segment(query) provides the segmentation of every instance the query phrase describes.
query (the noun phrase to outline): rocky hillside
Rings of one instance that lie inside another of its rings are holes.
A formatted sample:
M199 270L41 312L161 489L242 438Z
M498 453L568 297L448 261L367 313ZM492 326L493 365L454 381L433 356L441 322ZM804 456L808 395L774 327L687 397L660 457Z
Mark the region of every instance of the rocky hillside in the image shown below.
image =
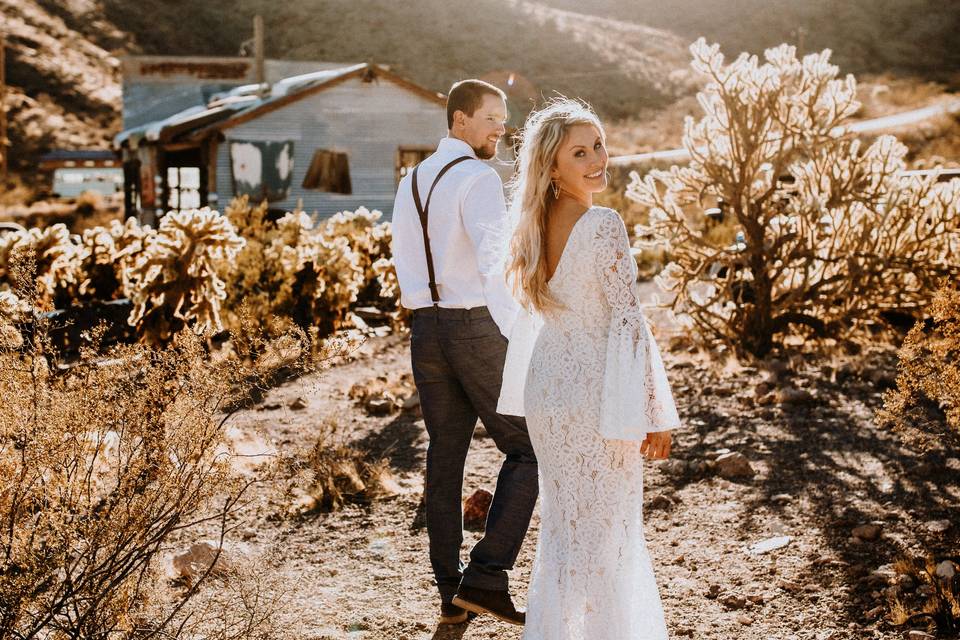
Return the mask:
M458 78L483 75L504 85L511 72L516 77L513 96L523 104L555 91L588 99L607 115L622 116L638 108L664 105L693 90L684 39L663 30L511 0L477 0L471 4L469 25L464 22L463 4L438 0L398 3L387 0L329 0L318 5L313 2L268 3L264 0L212 0L192 6L189 21L183 20L183 6L159 0L0 0L7 32L10 134L13 145L12 166L28 176L39 154L51 148L103 148L119 129L120 87L117 56L125 52L155 54L237 55L243 41L251 37L253 14L265 16L268 57L351 62L370 60L391 65L396 71L432 89L443 91Z
M7 43L7 66L9 133L11 141L11 168L28 172L39 154L51 148L104 148L120 125L119 113L121 92L117 58L110 52L131 46L132 39L100 16L99 5L93 0L0 0Z
M934 75L947 82L960 68L960 50L952 46L952 35L960 29L960 9L930 0L851 0L842 4L834 0L679 0L675 2L603 0L457 0L419 0L401 3L393 0L209 0L191 5L185 20L183 4L159 0L0 0L8 46L7 67L12 166L30 177L38 155L49 148L103 148L120 127L120 84L117 56L125 52L154 54L235 55L252 34L252 17L259 12L265 17L268 57L339 62L374 61L391 65L396 71L432 89L443 91L456 79L479 75L504 85L513 74L512 96L518 113L543 96L559 93L588 99L608 120L646 114L692 93L696 86L688 67L687 43L700 34L721 42L728 51L751 50L802 37L808 50L831 46L845 71L892 69Z
M669 31L551 8L540 3L517 0L473 0L469 3L444 0L420 0L400 3L393 0L343 0L272 2L265 0L210 1L192 8L190 24L184 24L165 0L101 0L111 21L134 35L145 52L236 55L242 41L251 36L252 15L260 12L265 19L267 56L277 58L354 62L373 61L389 64L401 74L435 90L444 91L458 78L484 75L504 81L511 71L523 87L517 97L533 98L556 91L586 98L608 115L625 115L639 108L666 104L693 90L689 81L687 41ZM167 21L177 25L176 37L170 37L162 26Z

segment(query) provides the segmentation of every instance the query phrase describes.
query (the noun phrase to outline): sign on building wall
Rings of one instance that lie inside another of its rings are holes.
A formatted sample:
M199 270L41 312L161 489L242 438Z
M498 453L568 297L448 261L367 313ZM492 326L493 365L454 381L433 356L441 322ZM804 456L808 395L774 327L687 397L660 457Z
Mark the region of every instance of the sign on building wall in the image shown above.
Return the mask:
M293 169L293 141L272 142L260 141L231 141L230 152L234 192L235 196L248 195L255 201L266 200L270 202L288 199Z
M228 58L165 56L123 56L121 60L124 83L139 83L224 82L238 84L255 82L255 62L249 58Z

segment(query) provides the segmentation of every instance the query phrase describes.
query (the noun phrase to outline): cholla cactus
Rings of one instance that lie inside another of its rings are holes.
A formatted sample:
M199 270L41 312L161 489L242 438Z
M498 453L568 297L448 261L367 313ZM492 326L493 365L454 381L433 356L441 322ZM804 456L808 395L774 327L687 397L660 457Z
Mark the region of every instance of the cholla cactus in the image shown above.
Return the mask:
M26 302L19 299L12 291L0 291L0 350L18 348L23 344L23 338L16 325L27 319L30 314L30 307Z
M0 291L0 318L9 322L18 322L22 320L22 316L26 309L25 303L18 298L12 291Z
M76 292L76 297L80 299L105 300L115 299L120 294L122 273L118 273L117 269L115 240L110 230L103 227L94 227L84 231L80 243L81 264L79 270L82 278Z
M349 309L378 277L372 266L389 248L389 225L376 223L382 214L361 209L357 213L342 212L316 228L312 217L301 211L290 212L274 222L265 220L266 206L252 207L245 198L232 201L226 212L248 242L230 266L236 268L223 274L229 282L229 297L226 304L229 322L234 322L241 304L275 330L281 330L285 319L323 335L344 326Z
M216 271L222 262L234 259L246 242L236 234L227 218L208 208L198 210L171 212L164 216L157 231L146 238L144 248L129 273L130 295L133 306L129 321L147 342L163 343L188 323L193 323L197 331L222 328L220 317L221 301L226 298L225 284Z
M25 234L18 232L10 231L0 232L0 283L8 282L10 278L10 271L15 251L15 247L20 243Z
M290 315L299 326L318 326L323 334L328 333L342 326L351 305L356 302L361 287L365 281L360 255L354 251L346 237L328 237L322 231L314 229L312 219L303 212L292 212L277 221L277 233L266 252L269 261L277 265L284 278L280 284L277 308Z
M399 293L399 285L394 264L391 258L380 257L372 266L373 273L375 274L379 284L381 298L396 298Z
M37 289L43 303L50 305L62 305L69 302L71 297L70 292L78 286L82 269L82 253L78 237L72 236L64 224L56 224L44 229L31 228L27 230L7 233L0 236L0 281L9 279L9 270L16 252L28 252L33 254L35 260Z
M381 259L391 260L390 247L392 236L392 230L389 222L378 222L382 216L382 212L361 207L355 211L342 211L325 221L321 231L327 239L343 238L347 240L358 261L359 266L363 271L364 282L358 294L358 299L371 304L382 303L384 298L391 298L392 294L384 293L380 276L382 269L378 270L374 265Z
M129 218L123 223L113 220L109 232L112 239L114 249L113 260L119 265L125 267L135 263L138 255L144 248L146 238L152 234L153 230L149 225L140 225L135 218Z
M268 264L264 254L265 246L269 244L275 227L266 219L267 209L266 200L257 206L251 206L247 195L233 199L225 210L225 214L238 233L245 241L244 247L231 262L221 264L221 277L227 284L227 297L223 305L223 320L228 329L240 328L239 308L243 305L249 314L264 321L264 326L270 326L275 320L271 311L275 287L271 283L281 280L282 275L277 273L274 265Z
M313 219L301 210L288 213L276 221L276 231L265 250L269 261L279 266L285 276L290 277L302 270L307 263L314 261L322 240L319 234L313 227Z
M960 267L948 258L960 251L960 182L937 184L934 176L923 180L903 178L905 147L887 135L867 146L851 137L842 124L858 110L853 76L837 79L838 69L829 63L829 50L797 60L794 48L786 45L765 51L765 64L745 54L726 66L717 46L707 46L702 38L691 47L694 69L708 76L708 84L697 97L706 114L698 121L686 120L684 143L692 158L689 166L653 172L642 178L634 171L627 195L650 209L650 227L638 231L667 239L672 260L660 276L660 284L677 295L670 306L708 342L720 342L757 356L764 356L785 336L857 340L888 311L917 311L927 304L940 277L960 275ZM722 199L733 224L734 241L722 244L703 218L703 209Z
M357 302L362 287L368 282L362 265L363 255L354 250L347 238L343 237L322 238L313 259L313 267L317 275L317 288L314 296L313 317L321 320L321 330L326 329L330 331L342 327L351 306Z

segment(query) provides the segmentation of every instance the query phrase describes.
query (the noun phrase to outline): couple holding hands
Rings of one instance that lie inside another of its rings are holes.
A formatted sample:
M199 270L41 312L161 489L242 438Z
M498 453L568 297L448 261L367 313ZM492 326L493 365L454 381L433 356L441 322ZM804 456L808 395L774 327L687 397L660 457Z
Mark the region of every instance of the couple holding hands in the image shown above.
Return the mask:
M464 623L470 614L487 614L524 627L525 640L665 640L668 632L642 526L643 458L666 458L679 420L660 355L635 291L637 269L623 221L615 210L593 205L593 195L607 188L605 134L597 115L582 102L562 98L531 114L523 129L507 205L499 175L481 160L493 159L507 119L506 95L493 84L467 79L452 86L447 103L448 134L434 152L400 182L393 214L393 253L403 306L413 310L411 341L412 368L429 437L425 495L430 558L441 601L440 624ZM461 563L463 470L478 417L504 456L482 538L471 550L469 564ZM539 493L541 525L525 613L516 609L509 594L507 571L514 566Z

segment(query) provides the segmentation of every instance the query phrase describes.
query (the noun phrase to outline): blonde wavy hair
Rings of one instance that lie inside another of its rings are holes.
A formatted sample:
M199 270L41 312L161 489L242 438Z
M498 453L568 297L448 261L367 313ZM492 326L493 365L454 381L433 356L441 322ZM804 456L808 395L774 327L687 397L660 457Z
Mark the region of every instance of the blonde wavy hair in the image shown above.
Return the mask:
M511 213L518 222L510 241L510 254L506 270L507 281L512 282L513 294L524 308L542 313L563 307L549 292L545 246L548 211L555 198L552 188L550 172L555 165L559 147L572 126L587 124L595 126L603 139L605 133L598 117L589 105L583 101L561 97L553 100L544 107L530 114L520 135L517 157L517 171L508 186Z

